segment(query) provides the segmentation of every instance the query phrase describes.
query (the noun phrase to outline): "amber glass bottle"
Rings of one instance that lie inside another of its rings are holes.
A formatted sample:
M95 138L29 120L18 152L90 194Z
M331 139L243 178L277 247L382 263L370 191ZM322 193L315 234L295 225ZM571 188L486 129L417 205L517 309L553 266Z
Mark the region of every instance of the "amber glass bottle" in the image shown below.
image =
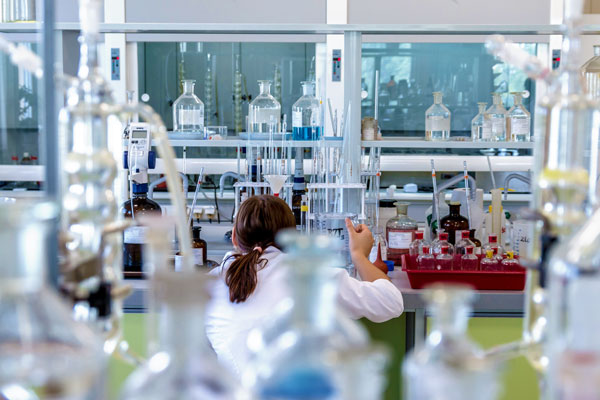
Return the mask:
M452 245L456 245L456 238L457 234L460 235L460 231L465 230L469 230L469 223L467 219L460 214L460 210L461 202L453 202L449 204L449 214L445 217L441 219L440 223L443 230L448 233L448 240ZM460 240L460 237L457 239Z
M142 248L145 238L146 227L136 226L125 230L123 236L123 269L127 276L131 276L137 274L141 275L143 264L142 254L143 252ZM152 200L147 198L147 184L137 184L133 183L133 198L124 202L121 209L122 215L126 218L135 218L142 215L161 214L161 209L160 205Z
M194 226L192 229L192 250L194 258L194 263L197 267L207 265L207 242L200 237L201 229L203 229L199 226Z

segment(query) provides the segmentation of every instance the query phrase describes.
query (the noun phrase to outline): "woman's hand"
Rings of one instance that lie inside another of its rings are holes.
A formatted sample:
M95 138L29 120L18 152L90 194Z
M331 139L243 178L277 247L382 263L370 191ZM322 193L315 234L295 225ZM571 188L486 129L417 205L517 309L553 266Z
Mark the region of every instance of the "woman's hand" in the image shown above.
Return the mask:
M360 224L355 227L350 219L347 217L345 221L349 236L349 248L351 256L353 260L357 257L368 257L371 251L374 242L372 234L366 225Z

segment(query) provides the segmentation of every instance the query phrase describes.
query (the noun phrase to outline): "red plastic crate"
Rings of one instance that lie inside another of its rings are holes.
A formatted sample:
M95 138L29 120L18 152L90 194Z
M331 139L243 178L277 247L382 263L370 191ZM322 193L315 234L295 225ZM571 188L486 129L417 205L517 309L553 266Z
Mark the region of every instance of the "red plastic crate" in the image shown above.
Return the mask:
M402 270L407 272L408 278L412 289L421 289L430 284L438 282L447 283L462 283L467 284L478 290L509 290L520 291L524 290L526 277L526 272L524 268L513 271L473 271L451 270L421 270L417 269L416 260L416 256L402 255Z

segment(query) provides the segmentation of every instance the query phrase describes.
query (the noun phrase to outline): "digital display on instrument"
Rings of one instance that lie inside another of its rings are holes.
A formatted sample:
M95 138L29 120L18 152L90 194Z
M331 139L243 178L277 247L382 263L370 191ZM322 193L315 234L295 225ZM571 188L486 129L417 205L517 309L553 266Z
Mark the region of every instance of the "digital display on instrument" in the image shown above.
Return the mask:
M143 139L147 137L147 135L146 131L133 131L132 134L131 133L133 139Z

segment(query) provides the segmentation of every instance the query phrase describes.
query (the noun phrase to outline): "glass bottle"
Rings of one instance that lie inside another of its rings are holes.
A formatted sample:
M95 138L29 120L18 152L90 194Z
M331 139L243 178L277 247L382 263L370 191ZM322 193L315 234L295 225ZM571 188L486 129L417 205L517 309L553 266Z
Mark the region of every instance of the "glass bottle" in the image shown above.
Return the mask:
M497 259L494 255L494 254L493 250L486 250L486 253L485 258L482 259L480 263L480 269L483 271L497 271L499 268L499 263Z
M194 261L195 267L207 266L207 242L200 237L202 228L199 226L193 226L192 231L192 250Z
M455 400L489 400L496 399L499 391L497 368L486 361L480 348L467 337L468 318L471 310L469 304L473 298L473 292L465 287L457 285L437 284L432 286L424 294L427 304L428 313L432 318L432 328L424 343L417 345L411 353L407 355L402 369L404 394L404 400L430 400L434 399Z
M487 102L477 102L479 110L478 114L474 117L471 123L471 137L472 141L489 141L491 136L491 121L485 117Z
M444 246L448 246L448 252L450 255L454 255L455 251L454 250L454 246L451 245L448 241L448 233L444 232L439 232L437 237L431 244L431 252L436 256L440 254L441 254L441 247Z
M442 141L449 140L451 127L451 113L448 109L442 102L442 92L433 92L434 103L431 107L427 109L425 116L425 140Z
M487 254L487 251L490 250L493 252L495 251L496 252L495 256L498 257L498 256L502 257L504 253L504 250L502 246L498 244L498 240L497 235L492 234L488 236L488 240L486 244L482 247L482 250L483 254Z
M250 103L248 111L248 129L249 133L263 133L280 132L281 107L279 102L270 94L271 81L267 80L259 80L260 94Z
M594 45L593 48L594 56L584 64L581 68L584 78L587 91L594 99L600 99L600 45Z
M387 245L386 241L385 236L380 229L374 229L373 238L374 236L374 243L369 256L369 260L377 267L381 270L387 273L388 272L386 261L392 261L387 259Z
M146 235L148 229L144 226L133 226L125 230L123 234L123 268L126 276L133 277L142 277L143 258L142 253ZM160 205L154 201L147 198L148 185L133 183L132 198L123 203L121 209L121 214L126 218L134 218L146 215L160 215L162 211Z
M476 229L470 229L469 231L470 233L469 238L473 243L475 247L475 253L476 255L481 254L481 250L482 244L480 240L475 237L475 235Z
M465 248L469 246L473 246L473 248L475 248L475 244L470 240L470 231L468 230L462 230L464 231L460 231L460 240L456 243L455 250L455 254L463 255L466 254Z
M440 270L452 270L453 256L449 254L449 246L443 244L440 248L440 254L437 255L435 261L435 269Z
M295 171L293 180L292 195L292 210L294 214L296 222L296 226L298 230L300 230L301 222L301 216L302 196L306 194L305 181L303 169L303 148L296 148Z
M490 141L506 141L506 122L507 112L503 105L501 93L492 93L493 99L493 103L490 107L486 112L486 116L490 121L491 132Z
M396 202L396 206L397 216L389 220L386 225L386 237L388 245L388 252L387 257L397 265L401 265L401 255L409 253L409 247L414 239L414 234L417 230L418 227L416 221L407 216L407 212L409 204L410 203Z
M415 234L415 240L410 244L409 249L409 254L412 256L417 256L423 253L423 245L427 245L430 243L424 239L424 232L422 231L416 231Z
M194 93L195 80L183 80L183 93L173 104L173 131L180 132L195 132L202 133L204 126L204 106L202 102Z
M501 263L502 269L510 271L514 271L522 269L521 268L518 261L514 258L514 252L512 251L507 251L506 254L507 258L502 260Z
M154 308L148 328L150 358L127 378L120 395L121 400L187 399L198 398L232 400L247 399L243 390L236 381L218 362L215 354L205 334L205 312L209 297L209 281L206 274L196 270L176 272L167 266L170 252L170 245L163 237L169 233L164 224L151 227L148 234L148 245L145 252L146 265L144 269L153 270L150 281L151 304Z
M1 398L12 398L8 393L11 388L18 389L14 398L72 399L103 399L102 379L108 358L103 354L102 341L86 325L73 321L73 311L47 282L47 244L58 216L58 208L51 202L20 199L14 203L0 202L0 252L2 256L2 267L0 271L0 366Z
M511 141L522 142L526 142L530 141L531 129L531 115L523 105L522 102L522 92L512 92L514 99L514 105L508 110L507 119L507 134Z
M362 326L337 310L337 278L333 267L339 264L336 240L326 235L303 236L289 231L278 236L278 242L283 245L286 253L286 269L291 298L281 303L280 310L271 322L250 332L248 343L253 356L242 377L243 386L251 388L256 398L272 400L305 399L325 400L330 399L380 399L384 381L381 373L386 363L385 354L370 347L368 335Z
M448 240L450 244L455 245L460 239L460 232L464 230L469 230L469 220L460 214L461 202L451 202L449 205L449 214L441 219L440 223L443 230L448 233Z
M465 253L461 257L461 269L464 271L475 271L479 269L479 261L478 257L474 253L474 246L470 245L465 248Z
M435 270L435 256L431 252L429 245L422 245L422 253L417 258L417 263L418 269L427 270Z
M292 131L294 140L319 140L321 136L321 108L319 100L315 96L315 83L306 81L301 83L302 85L303 95L292 105Z

